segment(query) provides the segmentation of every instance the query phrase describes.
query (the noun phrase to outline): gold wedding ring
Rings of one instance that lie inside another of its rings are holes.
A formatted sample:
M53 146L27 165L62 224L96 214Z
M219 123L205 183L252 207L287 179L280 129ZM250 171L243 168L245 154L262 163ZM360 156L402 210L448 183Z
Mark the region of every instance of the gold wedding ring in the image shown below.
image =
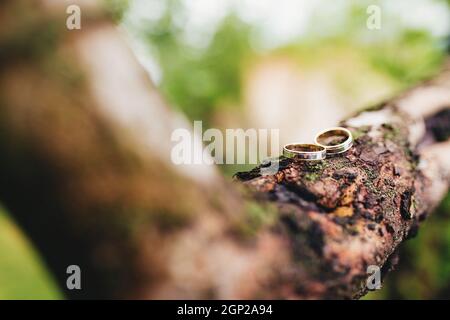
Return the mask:
M326 149L326 153L330 155L342 153L350 149L353 143L353 138L351 133L348 129L341 127L333 127L322 131L317 134L315 138L315 143L320 146Z
M292 143L288 144L283 147L283 156L290 158L295 158L303 160L321 160L325 159L327 155L333 155L345 152L351 148L353 143L353 138L351 133L348 129L341 127L332 127L318 133L315 138L315 144L301 143Z
M326 155L326 149L322 146L315 144L292 143L284 146L283 149L283 155L289 158L293 158L293 157L304 160L321 160L325 159Z

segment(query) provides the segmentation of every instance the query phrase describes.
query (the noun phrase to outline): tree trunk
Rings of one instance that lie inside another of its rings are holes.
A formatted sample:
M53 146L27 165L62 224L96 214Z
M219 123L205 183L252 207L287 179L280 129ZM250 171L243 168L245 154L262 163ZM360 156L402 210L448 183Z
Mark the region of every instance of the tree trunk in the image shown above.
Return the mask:
M281 158L279 171L261 176L261 167L238 175L234 184L224 181L215 168L206 165L176 166L170 160L171 134L174 129L187 126L184 119L169 109L131 53L121 35L93 1L84 9L82 31L65 29L65 6L56 1L9 1L0 3L0 199L34 242L68 296L72 298L354 298L366 293L367 265L389 266L389 258L401 242L414 233L418 224L440 201L448 189L450 162L449 142L444 142L450 133L450 73L447 69L436 79L411 90L396 99L348 119L342 124L353 131L356 139L354 147L345 154L314 164ZM66 290L66 268L74 263L82 269L82 290Z

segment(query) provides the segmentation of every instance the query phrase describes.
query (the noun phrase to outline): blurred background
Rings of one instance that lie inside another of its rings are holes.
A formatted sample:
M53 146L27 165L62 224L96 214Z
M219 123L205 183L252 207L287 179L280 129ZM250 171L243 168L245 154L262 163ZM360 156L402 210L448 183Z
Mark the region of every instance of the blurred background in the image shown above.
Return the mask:
M202 120L204 128L269 128L280 129L280 143L311 140L315 132L325 127L337 124L339 120L362 108L378 103L435 74L445 61L449 48L450 24L450 1L440 0L363 1L341 0L333 1L317 0L106 0L105 4L111 11L138 58L171 106L184 113L190 121ZM399 266L386 279L382 289L367 295L366 299L450 299L450 199L448 195L439 208L423 225L417 237L408 241L401 247ZM63 297L36 251L4 210L0 209L0 299L58 299ZM369 15L367 7L376 4L381 10L380 29L371 30L365 25ZM229 177L237 171L247 170L254 165L220 165L223 174Z

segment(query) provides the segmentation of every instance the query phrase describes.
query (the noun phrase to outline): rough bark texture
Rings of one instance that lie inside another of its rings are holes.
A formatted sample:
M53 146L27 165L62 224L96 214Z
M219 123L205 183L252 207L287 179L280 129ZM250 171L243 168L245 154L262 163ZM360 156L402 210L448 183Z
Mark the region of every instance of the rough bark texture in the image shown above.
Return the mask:
M290 245L292 264L289 272L281 277L285 279L287 287L293 291L289 297L308 298L358 298L366 292L367 267L372 264L388 270L391 265L389 259L401 242L416 234L419 222L425 219L447 190L449 172L420 157L420 149L433 141L447 138L450 132L449 106L441 105L444 109L426 120L427 126L425 131L421 123L399 108L399 104L406 103L407 109L415 109L415 105L408 99L426 89L441 90L430 83L412 90L401 98L379 106L374 110L363 112L340 124L351 130L355 137L355 144L347 153L317 162L307 162L299 160L282 158L278 159L280 170L271 175L260 175L260 168L237 174L237 180L242 182L254 192L254 196L276 204L279 220L273 228L274 232L285 238ZM411 141L415 133L428 139Z
M209 166L175 166L170 161L170 134L174 128L187 127L184 121L167 107L131 53L121 35L93 3L84 12L82 31L65 30L65 6L56 0L0 2L0 199L34 242L64 289L67 265L81 265L83 290L65 292L71 298L355 298L365 293L366 266L372 264L389 267L388 260L400 243L413 233L417 225L439 202L448 188L450 154L447 140L449 133L450 77L448 70L435 80L413 89L400 97L349 119L343 124L354 132L356 144L347 154L313 164L280 158L280 171L261 177L259 168L238 175L233 188Z

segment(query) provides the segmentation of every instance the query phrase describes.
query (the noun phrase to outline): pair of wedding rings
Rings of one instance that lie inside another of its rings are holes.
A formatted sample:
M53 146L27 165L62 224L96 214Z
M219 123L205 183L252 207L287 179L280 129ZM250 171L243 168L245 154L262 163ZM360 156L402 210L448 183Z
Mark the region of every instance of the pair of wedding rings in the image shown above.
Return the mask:
M351 133L348 129L340 127L332 127L334 128L329 128L320 132L316 135L314 144L304 143L292 143L288 144L283 147L283 155L290 158L295 157L304 160L321 160L325 159L327 155L336 155L345 152L350 149L353 143L353 138Z

